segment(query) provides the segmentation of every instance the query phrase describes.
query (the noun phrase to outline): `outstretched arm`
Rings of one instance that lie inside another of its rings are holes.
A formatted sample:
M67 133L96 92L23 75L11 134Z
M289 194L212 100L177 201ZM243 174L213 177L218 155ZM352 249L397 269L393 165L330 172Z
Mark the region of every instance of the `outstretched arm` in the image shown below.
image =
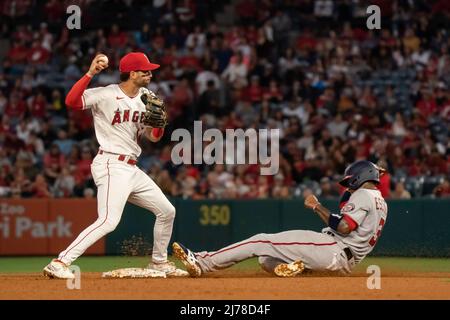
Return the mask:
M105 55L99 53L93 60L90 67L88 72L78 81L74 85L68 93L65 100L65 104L73 109L79 110L83 110L84 104L82 98L84 92L87 88L93 76L99 73L104 69L108 67L108 65L105 61Z

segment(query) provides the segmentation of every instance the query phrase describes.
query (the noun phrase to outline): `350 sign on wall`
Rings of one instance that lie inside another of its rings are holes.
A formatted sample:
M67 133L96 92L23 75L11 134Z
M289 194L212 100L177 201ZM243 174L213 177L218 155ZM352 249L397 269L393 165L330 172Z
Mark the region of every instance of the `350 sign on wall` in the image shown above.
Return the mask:
M229 225L231 218L231 211L229 205L200 205L200 218L199 223L204 226L210 225L214 226L221 225L225 225L223 226Z

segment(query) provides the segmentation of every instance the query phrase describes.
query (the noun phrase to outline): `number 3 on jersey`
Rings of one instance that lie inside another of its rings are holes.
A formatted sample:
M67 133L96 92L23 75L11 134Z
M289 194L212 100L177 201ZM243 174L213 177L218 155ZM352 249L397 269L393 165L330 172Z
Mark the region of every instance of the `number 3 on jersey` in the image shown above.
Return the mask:
M377 230L374 236L370 239L369 244L369 245L373 247L376 243L378 240L380 236L385 223L385 219L381 218L377 228ZM385 214L387 214L387 207L386 202L382 199L377 197L375 198L376 210L382 211Z

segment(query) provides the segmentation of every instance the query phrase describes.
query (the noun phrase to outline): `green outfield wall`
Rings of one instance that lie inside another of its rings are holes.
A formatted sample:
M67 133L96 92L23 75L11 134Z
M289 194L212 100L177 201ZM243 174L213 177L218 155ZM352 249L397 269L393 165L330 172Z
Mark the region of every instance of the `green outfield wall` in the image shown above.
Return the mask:
M311 211L304 208L302 200L217 200L197 201L177 199L171 199L177 211L172 241L176 240L181 242L196 251L205 250L214 250L246 238L258 233L274 233L287 230L300 229L319 231L323 228L323 224L318 216ZM387 221L380 238L372 255L410 256L443 256L450 257L450 199L441 200L437 199L417 199L413 200L396 200L388 201L389 211ZM153 225L155 220L154 215L134 205L127 205L121 221L117 229L106 238L106 254L131 254L151 250ZM334 211L338 210L338 201L322 200L322 204Z

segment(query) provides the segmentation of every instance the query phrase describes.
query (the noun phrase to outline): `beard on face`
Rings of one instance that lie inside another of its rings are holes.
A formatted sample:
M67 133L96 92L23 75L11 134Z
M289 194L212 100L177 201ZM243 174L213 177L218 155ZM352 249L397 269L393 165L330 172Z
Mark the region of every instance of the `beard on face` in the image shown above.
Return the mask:
M147 87L149 84L151 80L151 78L148 80L147 80L144 78L140 78L135 81L135 85L139 87Z

